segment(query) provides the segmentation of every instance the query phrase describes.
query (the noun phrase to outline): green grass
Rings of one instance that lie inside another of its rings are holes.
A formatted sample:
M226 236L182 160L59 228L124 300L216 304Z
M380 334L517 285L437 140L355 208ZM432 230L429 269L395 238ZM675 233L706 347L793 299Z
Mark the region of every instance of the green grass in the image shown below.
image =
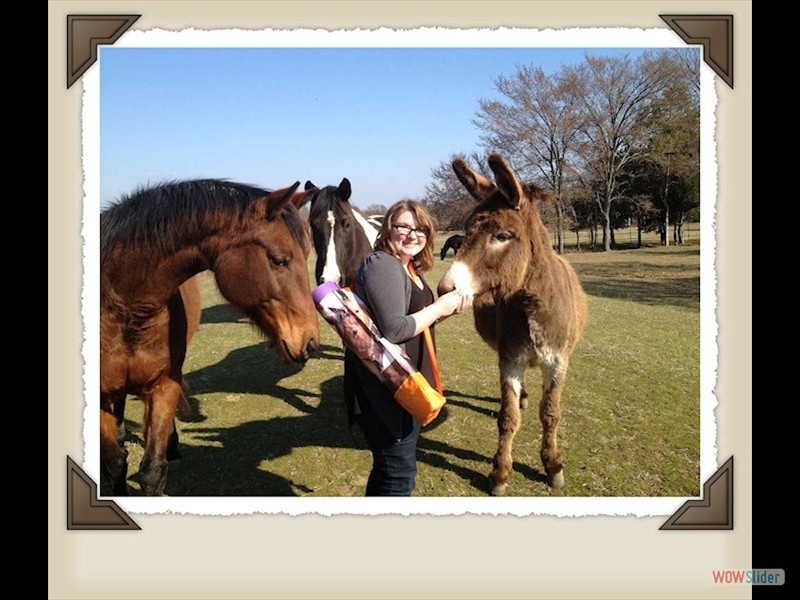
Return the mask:
M566 487L557 493L546 486L539 457L540 432L536 406L541 374L535 369L527 373L531 401L514 444L514 465L507 496L691 496L699 494L700 390L699 241L695 231L687 246L568 254L589 296L589 324L572 358L562 403L563 417L559 431L559 446L566 459ZM166 490L167 495L362 496L371 462L368 451L356 448L348 432L342 392L342 345L330 326L320 318L321 349L304 367L280 363L255 330L220 297L210 273L202 274L203 322L189 349L185 369L191 412L178 418L182 460L171 463ZM499 380L496 356L475 333L470 314L450 318L436 327L440 367L448 403L439 418L422 432L418 453L417 496L486 496L486 479L496 447ZM143 403L130 398L126 417L129 457L129 487L138 495L137 469L142 455L141 423ZM442 262L436 254L434 270L425 277L434 285L452 262L452 254ZM313 281L313 250L308 274ZM439 234L437 250L448 236Z

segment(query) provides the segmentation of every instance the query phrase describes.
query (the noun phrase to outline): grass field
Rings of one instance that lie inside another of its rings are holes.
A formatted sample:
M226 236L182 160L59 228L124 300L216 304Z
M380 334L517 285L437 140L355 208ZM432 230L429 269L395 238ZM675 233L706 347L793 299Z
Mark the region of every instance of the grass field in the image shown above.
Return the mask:
M541 375L536 369L527 373L532 407L523 412L523 425L514 442L514 465L507 496L699 496L700 420L700 246L696 228L684 246L660 247L648 236L649 247L604 253L586 252L568 254L589 296L589 324L572 358L563 400L559 444L566 461L566 488L556 492L546 486L538 453L541 431L536 408ZM334 330L320 318L321 348L305 366L280 363L256 332L220 297L210 273L203 273L203 322L189 349L185 369L191 413L179 416L182 460L171 463L165 494L172 496L306 496L362 496L371 462L368 451L356 448L347 429L342 393L343 351ZM486 478L496 449L499 378L496 356L474 331L471 314L452 317L436 327L440 367L448 403L439 418L423 431L418 453L417 496L486 496ZM130 493L139 494L137 472L142 453L141 428L142 402L129 398L126 419ZM453 260L451 255L441 262L437 254L433 271L425 276L434 286ZM447 237L441 233L436 240L437 250ZM314 251L308 267L312 281ZM617 242L629 241L618 231Z

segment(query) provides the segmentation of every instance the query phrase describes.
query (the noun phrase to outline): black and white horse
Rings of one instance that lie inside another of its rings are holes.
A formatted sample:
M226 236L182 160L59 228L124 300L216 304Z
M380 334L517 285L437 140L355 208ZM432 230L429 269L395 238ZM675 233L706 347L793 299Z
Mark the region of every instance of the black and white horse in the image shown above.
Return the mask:
M317 257L315 276L318 284L327 281L333 281L344 287L353 283L357 269L363 260L373 249L379 226L375 226L350 205L349 199L351 195L351 184L345 177L338 186L330 186L320 189L310 206L309 219ZM309 181L305 185L306 190L317 187Z

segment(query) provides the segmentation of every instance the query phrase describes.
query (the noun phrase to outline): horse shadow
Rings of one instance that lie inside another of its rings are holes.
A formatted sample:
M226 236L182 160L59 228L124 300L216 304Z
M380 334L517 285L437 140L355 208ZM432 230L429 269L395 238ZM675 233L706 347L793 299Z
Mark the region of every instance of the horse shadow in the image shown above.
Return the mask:
M313 407L301 398L316 395L301 389L294 389L279 385L280 381L297 374L304 368L303 364L293 362L285 363L277 359L271 351L263 344L257 344L234 350L219 362L196 370L183 376L191 393L190 404L200 405L196 396L214 393L247 394L264 395L280 399L301 411L309 414ZM343 354L340 348L323 344L317 349L316 357L321 358L342 360Z
M222 361L187 374L186 379L192 394L189 398L190 415L180 415L182 440L191 436L192 444L180 443L181 460L171 462L165 492L168 496L245 496L264 497L320 495L320 490L312 488L298 468L298 476L272 473L264 462L278 460L301 448L355 449L369 454L352 436L348 426L343 390L343 375L337 375L322 382L318 392L305 390L280 383L301 371L303 365L281 362L261 344L231 351ZM487 475L492 459L474 451L427 437L426 433L445 425L452 417L454 407L466 408L496 419L496 409L475 405L474 401L499 406L497 398L472 396L448 389L448 403L434 422L423 429L418 446L418 462L456 474L475 490L484 493L488 491ZM249 421L228 427L222 425L206 426L207 417L202 412L202 396L211 393L248 394L270 396L264 402L283 402L298 411L301 415ZM547 478L535 469L515 462L513 469L532 481L545 482ZM340 347L323 345L316 355L327 360L342 360L343 353ZM128 438L141 443L140 425L127 420ZM485 471L465 466L459 460L488 465ZM365 458L364 482L369 472L368 458ZM321 460L319 469L326 468Z
M200 324L212 324L235 323L246 319L244 313L231 305L226 303L223 303L201 309Z
M183 427L182 434L191 434L202 445L182 446L182 464L173 472L172 467L165 492L171 496L200 495L223 496L303 496L317 491L301 480L275 474L261 467L263 462L279 459L302 447L349 448L354 447L346 422L346 412L341 391L342 377L338 376L322 382L319 406L305 405L304 415L251 421L230 427ZM202 470L183 468L189 465L202 465ZM276 401L284 400L295 407L295 401L280 397Z

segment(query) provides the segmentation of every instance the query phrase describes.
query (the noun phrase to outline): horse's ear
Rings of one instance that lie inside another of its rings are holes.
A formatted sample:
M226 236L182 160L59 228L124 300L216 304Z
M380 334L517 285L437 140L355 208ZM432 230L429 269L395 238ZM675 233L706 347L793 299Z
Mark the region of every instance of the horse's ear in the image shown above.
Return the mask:
M307 203L314 200L319 191L316 187L312 186L310 189L306 187L306 191L298 192L293 195L291 200L294 205L299 209Z
M338 188L337 193L338 197L343 201L348 201L350 197L352 192L351 188L351 184L347 178L343 178Z
M457 177L471 195L479 202L483 200L496 190L495 186L487 179L469 168L464 160L458 158L453 161L452 166Z
M494 174L499 189L508 200L512 208L519 209L523 194L523 190L521 185L515 174L503 158L497 154L493 154L488 157L488 163Z
M312 189L316 189L317 185L316 187L310 180L305 181L304 190L308 191L308 190Z
M266 217L270 220L274 218L292 199L295 192L301 183L298 180L296 183L289 187L273 191L266 199L267 207Z

